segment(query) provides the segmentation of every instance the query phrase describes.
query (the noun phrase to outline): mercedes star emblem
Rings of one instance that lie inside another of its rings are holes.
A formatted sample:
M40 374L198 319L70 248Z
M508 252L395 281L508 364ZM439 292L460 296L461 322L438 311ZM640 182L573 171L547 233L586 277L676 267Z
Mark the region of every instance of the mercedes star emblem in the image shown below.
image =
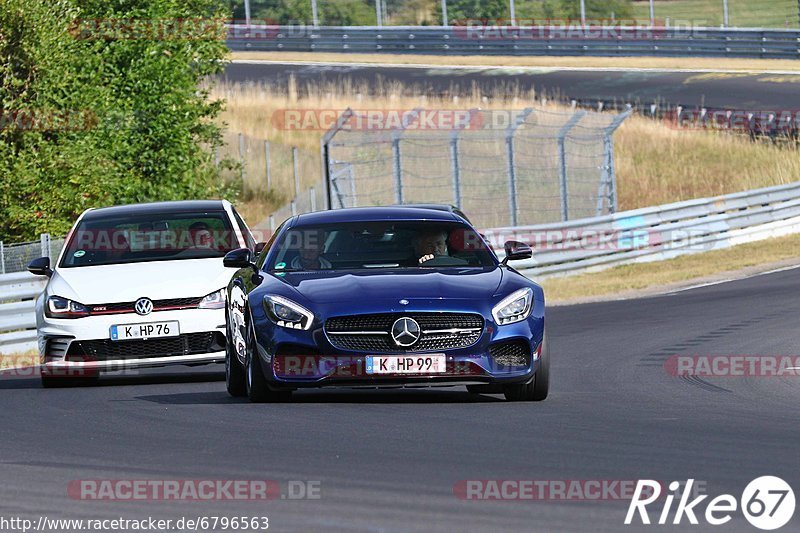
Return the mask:
M413 318L404 317L395 321L392 327L391 332L392 337L397 345L401 347L409 347L418 341L421 335L420 326Z

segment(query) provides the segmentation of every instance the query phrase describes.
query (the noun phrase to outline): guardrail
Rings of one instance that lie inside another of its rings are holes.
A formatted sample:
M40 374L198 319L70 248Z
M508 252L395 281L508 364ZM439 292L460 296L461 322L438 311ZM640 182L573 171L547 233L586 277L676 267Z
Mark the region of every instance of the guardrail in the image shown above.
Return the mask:
M485 235L502 257L503 241L518 240L530 243L534 249L534 258L513 264L523 274L538 278L553 275L595 271L622 264L668 259L681 255L708 251L800 231L800 183L785 185L616 213L611 215L576 220L571 222L520 227L495 228L484 230Z
M510 27L454 26L333 27L329 26L236 26L229 26L227 44L233 51L277 51L316 52L441 54L449 55L590 56L690 56L794 59L800 58L800 30L663 27L616 29L570 26L566 28L559 26Z
M17 272L0 276L0 354L18 353L36 349L37 345L36 323L34 310L36 297L44 290L48 278L40 276L35 276L27 272Z

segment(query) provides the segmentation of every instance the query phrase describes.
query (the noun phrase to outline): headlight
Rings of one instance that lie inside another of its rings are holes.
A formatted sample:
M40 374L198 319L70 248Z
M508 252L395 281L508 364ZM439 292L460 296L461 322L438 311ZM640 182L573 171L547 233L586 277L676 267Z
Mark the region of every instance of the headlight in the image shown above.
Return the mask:
M516 291L504 299L492 309L492 314L497 324L502 325L509 324L521 321L527 318L530 314L532 308L533 292L531 288L525 288Z
M45 308L45 316L49 318L78 318L88 316L90 312L88 307L80 303L64 298L57 296L52 296L48 298Z
M204 297L198 305L198 308L203 309L220 309L225 307L226 297L226 290L223 288L208 295Z
M264 296L264 306L267 313L272 320L279 326L294 329L308 330L311 326L314 318L313 314L308 310L296 303L283 297L271 295Z

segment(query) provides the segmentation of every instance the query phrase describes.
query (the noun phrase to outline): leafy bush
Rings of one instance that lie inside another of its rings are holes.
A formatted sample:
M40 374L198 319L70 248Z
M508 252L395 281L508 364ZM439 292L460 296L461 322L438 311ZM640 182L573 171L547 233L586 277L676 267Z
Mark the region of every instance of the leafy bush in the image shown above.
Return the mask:
M40 231L63 235L85 208L133 202L201 198L223 194L211 153L222 137L213 121L222 103L210 101L198 85L201 80L224 69L226 50L221 23L228 17L214 0L0 0L0 216L2 241L33 240ZM168 37L124 38L124 30L105 32L99 39L90 20L151 20L154 27L178 19L196 19L202 17L214 19L210 31L200 35L172 34ZM54 116L68 118L67 126L49 123L34 128L24 117L48 118Z

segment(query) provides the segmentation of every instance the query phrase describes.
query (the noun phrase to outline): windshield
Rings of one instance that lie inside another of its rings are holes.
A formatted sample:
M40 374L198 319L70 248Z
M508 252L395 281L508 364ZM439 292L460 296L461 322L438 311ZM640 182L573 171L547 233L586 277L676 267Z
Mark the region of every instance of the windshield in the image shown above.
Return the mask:
M222 257L227 252L240 246L225 211L206 212L173 212L169 213L101 217L96 215L82 221L70 237L60 267L75 267L157 261Z
M418 268L456 268L461 267L490 268L496 266L496 260L481 236L469 227L461 223L442 222L393 221L380 222L343 223L292 228L284 233L274 248L266 267L268 271L292 271Z

